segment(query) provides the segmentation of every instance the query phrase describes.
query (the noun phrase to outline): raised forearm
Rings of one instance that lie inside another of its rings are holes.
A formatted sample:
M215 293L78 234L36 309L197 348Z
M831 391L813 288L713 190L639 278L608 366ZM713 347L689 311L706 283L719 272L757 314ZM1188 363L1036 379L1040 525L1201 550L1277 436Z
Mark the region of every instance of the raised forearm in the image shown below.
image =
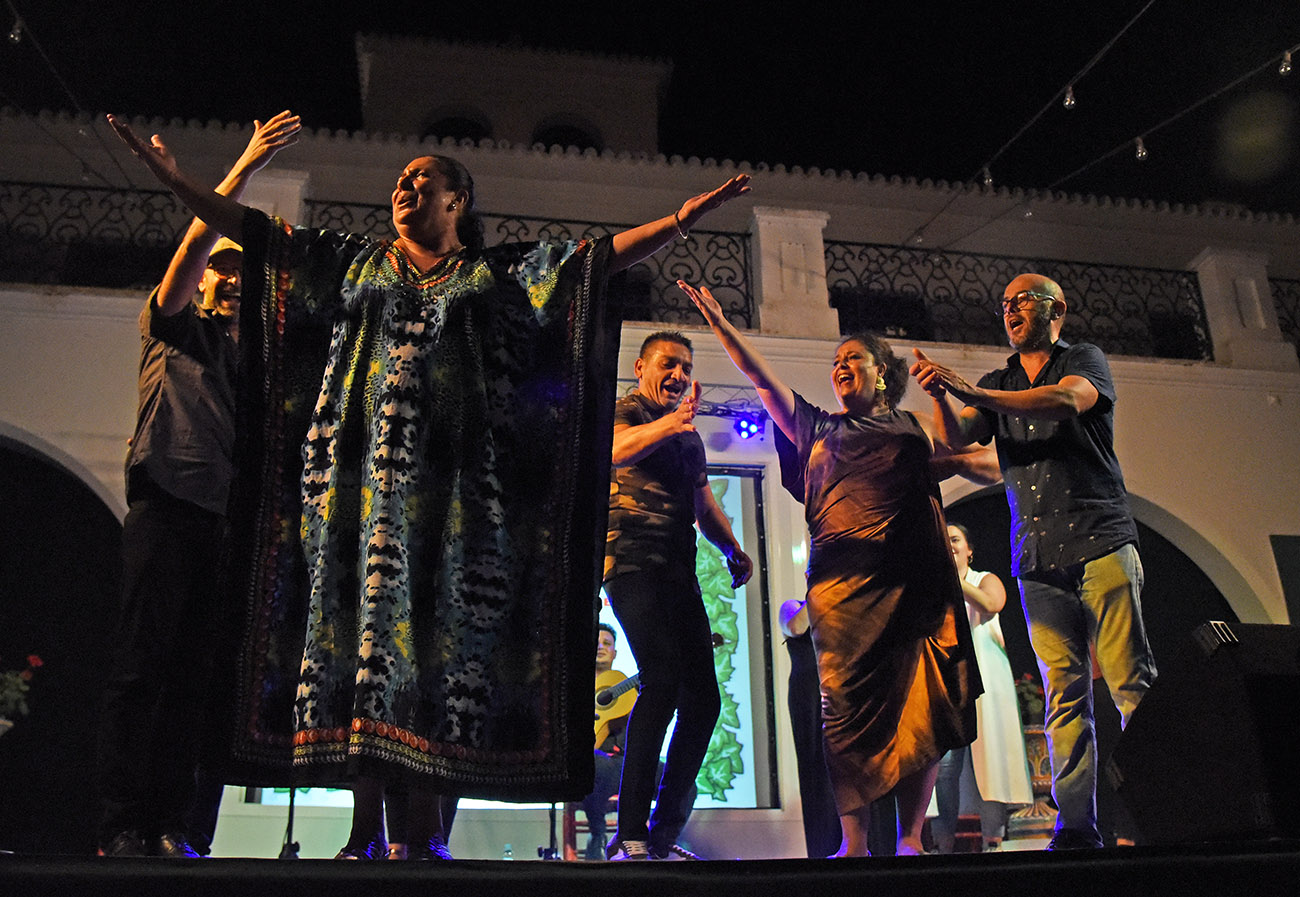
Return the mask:
M645 424L616 427L614 431L611 462L614 467L622 467L634 465L655 451L680 430L674 423L670 416L665 416Z
M656 252L678 237L684 238L689 230L709 212L734 198L749 192L749 175L741 174L730 179L719 187L687 199L674 213L614 235L612 264L615 271L626 269Z
M670 215L616 234L612 237L613 253L612 265L615 271L624 270L652 255L673 241L679 234L674 216ZM683 223L683 234L687 226Z
M201 280L211 252L222 232L208 224L201 217L196 217L190 223L165 273L156 297L156 304L161 314L170 315L177 313L191 300ZM235 164L215 189L216 193L236 200L241 196L255 168L250 167L246 153ZM238 242L243 242L237 237L231 237Z
M228 196L202 187L179 171L163 182L200 220L219 233L227 236L238 243L242 243L242 226L247 207Z
M782 382L766 360L743 334L722 315L707 320L724 350L737 368L754 386L762 403L775 423L789 436L793 433L794 409L794 398L792 390Z
M959 450L976 441L978 435L976 431L979 418L976 412L972 414L962 414L947 393L933 398L935 437L951 450Z

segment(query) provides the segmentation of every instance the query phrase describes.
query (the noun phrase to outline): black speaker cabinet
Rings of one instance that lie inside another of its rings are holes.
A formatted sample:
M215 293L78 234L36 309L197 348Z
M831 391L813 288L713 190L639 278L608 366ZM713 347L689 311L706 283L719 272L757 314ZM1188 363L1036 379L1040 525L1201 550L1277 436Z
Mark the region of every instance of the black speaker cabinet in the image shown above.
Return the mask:
M1207 622L1196 629L1184 651L1171 658L1156 657L1160 675L1131 718L1106 768L1111 784L1130 812L1144 844L1291 837L1300 836L1300 628L1292 626Z

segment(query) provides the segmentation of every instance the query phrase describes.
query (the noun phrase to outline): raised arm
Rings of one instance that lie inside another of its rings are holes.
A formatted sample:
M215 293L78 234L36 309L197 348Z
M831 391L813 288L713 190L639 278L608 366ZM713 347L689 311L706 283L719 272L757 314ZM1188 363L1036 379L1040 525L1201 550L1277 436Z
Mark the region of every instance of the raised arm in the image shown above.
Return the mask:
M203 187L182 171L167 149L160 136L155 133L149 142L143 141L126 123L115 116L109 114L108 121L118 135L137 157L141 159L163 186L167 188L199 218L212 228L242 244L242 224L246 207L229 197Z
M197 217L189 226L169 264L155 299L158 312L168 317L180 311L192 300L207 264L209 254L215 245L220 233ZM240 199L251 176L265 166L280 149L295 143L301 126L299 118L286 109L266 122L254 121L254 132L246 148L222 181L215 187L215 192L236 201Z
M696 288L679 280L678 285L693 301L735 365L753 384L761 401L774 422L791 441L796 441L794 392L780 380L765 360L745 337L726 319L718 302L706 287Z
M750 191L750 175L742 174L732 178L717 188L690 198L674 214L616 234L613 238L613 267L615 271L621 271L652 255L678 237L685 237L691 228L709 212L727 202Z

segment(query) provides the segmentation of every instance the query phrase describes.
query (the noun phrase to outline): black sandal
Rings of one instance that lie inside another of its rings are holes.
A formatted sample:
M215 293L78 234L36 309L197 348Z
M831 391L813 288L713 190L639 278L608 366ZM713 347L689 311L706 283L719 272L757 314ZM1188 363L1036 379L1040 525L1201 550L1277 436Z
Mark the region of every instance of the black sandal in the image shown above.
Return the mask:
M428 841L427 845L417 846L409 851L408 859L420 861L450 861L454 859L447 846L441 837L435 836Z
M388 846L386 842L381 840L373 840L363 845L346 844L333 858L339 860L383 860L388 858Z

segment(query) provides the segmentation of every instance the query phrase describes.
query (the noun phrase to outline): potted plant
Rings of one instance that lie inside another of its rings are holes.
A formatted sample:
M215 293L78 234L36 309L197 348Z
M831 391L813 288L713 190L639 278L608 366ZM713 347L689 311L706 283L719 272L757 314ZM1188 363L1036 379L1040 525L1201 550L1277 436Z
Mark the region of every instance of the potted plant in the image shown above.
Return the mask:
M9 730L17 719L28 714L27 695L36 670L44 665L39 655L31 654L26 657L26 667L21 670L8 670L0 671L0 736Z

